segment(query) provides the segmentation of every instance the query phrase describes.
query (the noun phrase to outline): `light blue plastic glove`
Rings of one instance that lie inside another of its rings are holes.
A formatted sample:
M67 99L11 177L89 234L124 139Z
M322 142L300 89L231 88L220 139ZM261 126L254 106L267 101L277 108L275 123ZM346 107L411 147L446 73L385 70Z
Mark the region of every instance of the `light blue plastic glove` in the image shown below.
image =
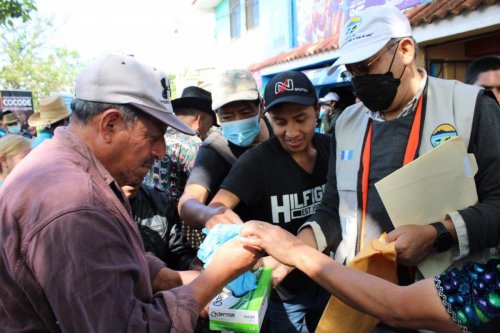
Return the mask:
M216 250L224 243L240 235L241 225L235 224L217 224L211 229L203 229L203 233L207 235L205 239L199 248L197 255L200 260L204 263L204 267L207 267L211 260ZM230 289L234 296L239 297L243 296L246 293L257 288L257 278L252 272L245 272L227 285L227 288Z

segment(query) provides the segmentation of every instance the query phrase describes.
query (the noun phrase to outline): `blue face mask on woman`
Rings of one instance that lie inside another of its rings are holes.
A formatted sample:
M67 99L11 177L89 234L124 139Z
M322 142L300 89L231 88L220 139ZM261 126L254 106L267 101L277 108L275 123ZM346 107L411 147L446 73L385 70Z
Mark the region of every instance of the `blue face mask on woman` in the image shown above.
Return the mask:
M13 134L17 134L21 131L21 127L20 124L15 124L17 125L8 126L7 129L8 127L8 132L12 133Z
M221 122L221 128L224 136L232 143L238 146L244 147L248 147L254 140L258 134L260 130L259 119L259 114L257 116L245 119L226 122Z

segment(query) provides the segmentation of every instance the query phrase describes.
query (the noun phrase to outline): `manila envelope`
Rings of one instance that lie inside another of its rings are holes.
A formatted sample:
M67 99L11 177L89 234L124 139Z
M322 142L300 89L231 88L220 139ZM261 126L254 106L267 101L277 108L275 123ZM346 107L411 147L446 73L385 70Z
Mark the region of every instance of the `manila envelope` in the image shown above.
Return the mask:
M454 137L379 181L375 185L392 222L395 227L412 224L422 225L444 220L447 213L466 208L478 202L478 197L474 179L478 167L474 156L467 153L463 140L459 137ZM425 278L436 276L448 268L452 262L454 248L445 252L432 254L417 266Z

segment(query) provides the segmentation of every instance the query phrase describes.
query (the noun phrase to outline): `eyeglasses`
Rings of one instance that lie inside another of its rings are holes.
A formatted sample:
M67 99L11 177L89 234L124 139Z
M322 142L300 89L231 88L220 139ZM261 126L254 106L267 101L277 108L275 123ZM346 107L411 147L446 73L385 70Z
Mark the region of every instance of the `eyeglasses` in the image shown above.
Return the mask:
M381 53L374 59L371 61L367 63L363 63L347 64L345 65L348 72L353 76L363 76L368 74L371 66L377 62L381 57L399 43L400 40L397 40L392 43Z

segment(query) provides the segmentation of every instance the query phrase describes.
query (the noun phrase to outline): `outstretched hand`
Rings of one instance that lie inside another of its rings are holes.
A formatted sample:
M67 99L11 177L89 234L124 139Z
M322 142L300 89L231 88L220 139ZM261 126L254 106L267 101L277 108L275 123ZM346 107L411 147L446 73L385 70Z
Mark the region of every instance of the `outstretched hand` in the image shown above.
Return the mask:
M271 256L265 256L259 260L260 266L272 268L272 274L271 279L273 288L276 288L294 268L283 264Z
M308 246L287 231L278 226L273 225L265 222L257 221L250 221L243 224L240 234L240 239L245 244L257 247L263 250L283 264L288 266L295 267L295 251L299 251L302 246Z
M220 276L226 275L227 283L253 267L257 262L261 255L260 249L254 246L248 245L242 242L238 237L227 242L218 248L213 256L211 261L207 268L219 272Z

